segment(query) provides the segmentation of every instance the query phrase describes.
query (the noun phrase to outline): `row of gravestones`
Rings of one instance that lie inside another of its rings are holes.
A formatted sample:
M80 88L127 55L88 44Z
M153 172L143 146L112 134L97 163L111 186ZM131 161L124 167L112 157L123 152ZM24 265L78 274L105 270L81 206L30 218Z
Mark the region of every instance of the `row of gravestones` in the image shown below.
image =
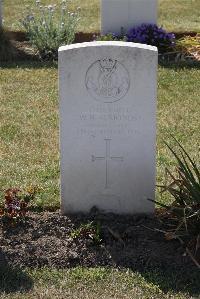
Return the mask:
M125 31L135 25L139 25L142 23L157 23L157 0L101 0L101 31L104 35L109 32L120 33L122 26ZM2 0L0 0L0 27L2 24Z
M61 209L63 214L78 212L88 212L94 207L107 212L135 214L140 213L154 213L154 204L147 198L154 199L155 193L155 177L156 129L157 50L157 48L151 46L124 42L92 42L65 46L59 48L59 82L60 104L60 139L61 161ZM150 12L156 19L156 0L102 0L102 8L104 24L103 31L110 31L111 25L118 23L118 27L125 24L125 20L131 21L130 11L135 9L135 14L137 19L140 10ZM121 12L124 18L119 18ZM155 23L155 19L148 20ZM154 9L150 10L153 4ZM118 15L117 10L121 11Z

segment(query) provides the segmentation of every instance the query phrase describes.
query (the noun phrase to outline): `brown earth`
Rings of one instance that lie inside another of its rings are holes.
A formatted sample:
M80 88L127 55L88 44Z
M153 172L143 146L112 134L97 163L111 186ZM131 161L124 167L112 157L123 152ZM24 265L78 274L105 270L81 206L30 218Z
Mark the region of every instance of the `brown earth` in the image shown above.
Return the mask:
M0 263L6 262L13 267L38 267L47 266L61 268L68 268L76 266L92 267L99 266L107 266L129 268L139 271L144 271L144 269L158 269L175 271L196 271L196 267L191 260L185 253L184 249L178 240L173 240L169 241L165 240L163 233L157 230L165 230L165 224L156 217L138 216L121 216L110 214L100 214L97 210L86 216L81 214L75 215L61 216L59 212L47 212L37 213L30 212L25 222L12 227L5 227L0 220ZM90 236L84 233L74 236L71 235L83 224L92 222L100 224L100 231L101 243L95 243Z

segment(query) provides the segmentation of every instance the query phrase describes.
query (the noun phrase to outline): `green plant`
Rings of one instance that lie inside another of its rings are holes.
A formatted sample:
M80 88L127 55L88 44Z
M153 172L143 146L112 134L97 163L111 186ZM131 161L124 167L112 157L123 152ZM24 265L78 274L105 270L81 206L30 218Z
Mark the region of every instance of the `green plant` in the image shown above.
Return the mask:
M40 0L36 0L36 6L35 10L28 13L21 22L26 31L28 36L31 43L37 50L39 54L42 59L57 59L58 48L63 45L70 44L74 41L76 27L78 23L79 19L79 8L74 12L69 11L67 8L69 0L62 0L59 6L54 5L50 5L46 6L41 5ZM59 22L54 16L58 14L59 16Z
M101 239L101 232L100 223L98 222L95 224L93 221L85 224L81 224L79 228L76 229L71 232L71 237L75 239L81 237L83 238L92 240L94 244L100 244L102 240Z
M166 143L166 145L176 159L177 163L176 172L174 173L166 167L166 184L161 186L161 192L169 192L174 199L172 205L167 205L156 202L156 203L164 208L164 213L170 223L170 229L164 233L167 240L175 239L179 239L182 244L186 244L186 251L197 265L200 269L199 261L197 256L200 248L200 172L197 164L191 157L175 137L173 137L179 149L178 153Z
M103 35L96 36L95 39L97 41L126 41L126 38L123 32L123 29L122 32L120 35L116 35L115 33L110 33Z
M17 188L10 188L5 191L5 195L4 206L0 211L0 215L4 225L9 226L13 226L25 218L27 211L29 203L33 200L35 196L37 191L37 187L31 187L26 190L22 191Z

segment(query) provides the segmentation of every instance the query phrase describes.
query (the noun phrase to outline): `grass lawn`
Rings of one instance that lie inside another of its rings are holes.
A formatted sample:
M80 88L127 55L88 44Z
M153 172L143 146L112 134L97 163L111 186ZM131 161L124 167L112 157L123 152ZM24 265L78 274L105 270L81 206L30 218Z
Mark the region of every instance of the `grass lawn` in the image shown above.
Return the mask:
M37 198L37 206L46 206L48 205L59 206L59 160L58 137L58 105L57 82L57 66L49 65L44 66L44 63L28 63L19 63L7 65L0 69L0 75L1 97L0 104L1 108L0 112L1 122L0 126L1 150L0 170L1 168L0 184L3 189L13 186L24 187L32 184L37 185L41 188L41 192ZM169 135L174 134L182 143L194 158L198 159L199 150L198 145L200 134L199 128L200 92L198 85L200 81L200 69L195 67L191 68L183 67L159 67L158 80L158 111L157 176L157 180L159 184L163 181L165 166L172 163L172 158L164 145L163 140L167 140L171 143Z
M200 0L159 0L159 25L161 25L165 28L170 31L200 31ZM94 32L99 31L100 25L100 0L74 0L75 6L81 6L81 14L82 18L78 30L86 32ZM12 29L19 29L19 19L22 18L22 14L26 9L26 5L32 5L35 0L4 0L4 13L5 25ZM41 0L42 3L46 4L59 3L60 0Z
M190 276L191 280L184 280L182 273L176 274L169 273L162 275L155 271L141 274L130 270L119 271L105 268L76 268L69 270L43 269L39 269L32 270L28 269L25 271L9 269L2 276L0 271L1 282L0 283L0 299L16 299L49 298L63 299L67 298L74 299L78 298L83 299L109 299L113 298L120 299L166 299L181 299L198 298L198 277Z
M59 207L59 155L58 132L58 118L57 65L49 63L29 62L17 62L0 65L0 186L0 201L3 201L3 190L10 187L25 187L33 184L41 188L35 203L35 207ZM183 271L179 273L169 273L158 271L138 273L133 270L118 270L102 268L90 269L83 269L79 268L62 270L50 269L27 269L23 271L14 269L0 269L0 299L63 298L82 298L87 299L108 298L134 298L139 299L175 298L180 299L199 298L199 278L196 273L187 272ZM200 80L200 68L196 66L180 66L168 65L159 67L158 76L158 110L157 117L158 123L157 146L157 183L161 184L164 180L164 172L165 166L174 166L174 161L164 145L163 140L168 141L173 147L173 142L169 135L174 134L194 158L199 161L199 148L200 132L199 128L200 94L199 84ZM200 30L198 20L200 12L200 0L159 0L160 12L159 23L170 30ZM99 29L99 1L95 0L91 1L87 0L81 1L76 0L82 8L82 19L79 30L88 31L95 31ZM16 22L20 17L25 4L33 3L33 0L4 0L6 25L14 24L14 28L18 28ZM169 196L161 200L170 201ZM59 0L49 1L45 3L55 2Z

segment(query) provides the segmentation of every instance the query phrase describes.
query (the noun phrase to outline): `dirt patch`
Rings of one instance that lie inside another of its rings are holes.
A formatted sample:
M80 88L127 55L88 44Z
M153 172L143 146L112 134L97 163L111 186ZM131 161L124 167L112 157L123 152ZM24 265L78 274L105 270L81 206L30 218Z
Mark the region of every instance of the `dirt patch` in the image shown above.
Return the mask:
M52 266L60 268L66 268L77 266L84 266L88 267L101 266L123 267L138 270L161 268L163 270L167 268L186 271L196 268L189 257L184 254L184 249L177 240L169 241L165 240L162 233L154 230L156 228L164 229L164 225L156 218L137 216L119 216L111 214L106 214L92 213L89 215L74 215L62 216L57 212L30 213L25 223L15 227L5 229L0 221L0 249L3 253L6 260L10 266L31 267ZM82 224L91 223L99 223L100 229L100 235L102 240L100 244L96 244L87 236L83 234L75 238L71 235Z

